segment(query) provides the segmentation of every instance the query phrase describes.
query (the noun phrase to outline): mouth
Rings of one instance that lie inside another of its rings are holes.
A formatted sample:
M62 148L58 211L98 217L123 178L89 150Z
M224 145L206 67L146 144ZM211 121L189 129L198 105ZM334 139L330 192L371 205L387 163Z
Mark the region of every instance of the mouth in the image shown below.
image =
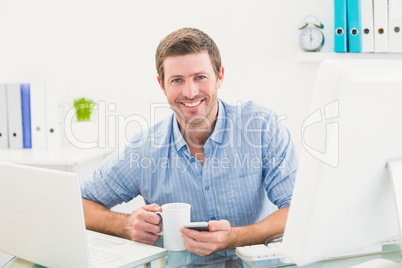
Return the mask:
M204 101L202 100L198 100L200 101L188 102L181 102L183 105L189 108L193 108L198 106Z

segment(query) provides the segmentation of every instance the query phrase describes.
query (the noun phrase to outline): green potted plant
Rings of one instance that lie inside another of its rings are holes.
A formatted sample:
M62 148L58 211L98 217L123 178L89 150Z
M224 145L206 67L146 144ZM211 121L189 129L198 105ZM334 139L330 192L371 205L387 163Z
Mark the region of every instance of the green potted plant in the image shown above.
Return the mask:
M83 97L84 98L76 99L74 101L74 107L76 111L77 122L78 121L90 121L90 117L95 104L91 99L87 99Z
M96 110L95 108L96 104L93 100L86 98L82 97L82 98L73 99L73 106L70 110L70 114L75 113L69 117L71 124L67 124L64 128L70 128L68 132L69 134L67 139L69 143L77 147L82 148L93 148L93 143L98 141L98 122L96 119ZM77 120L73 120L75 116Z

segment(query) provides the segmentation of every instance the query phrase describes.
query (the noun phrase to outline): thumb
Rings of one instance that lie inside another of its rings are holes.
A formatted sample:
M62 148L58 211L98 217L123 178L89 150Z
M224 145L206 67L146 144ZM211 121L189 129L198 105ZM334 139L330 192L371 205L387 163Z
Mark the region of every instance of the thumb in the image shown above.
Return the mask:
M152 212L162 211L162 209L158 204L154 203L148 205L146 205L142 207L143 209L147 211Z
M210 221L208 222L209 230L212 231L230 231L231 225L230 227L230 223L226 220L222 220L218 221Z

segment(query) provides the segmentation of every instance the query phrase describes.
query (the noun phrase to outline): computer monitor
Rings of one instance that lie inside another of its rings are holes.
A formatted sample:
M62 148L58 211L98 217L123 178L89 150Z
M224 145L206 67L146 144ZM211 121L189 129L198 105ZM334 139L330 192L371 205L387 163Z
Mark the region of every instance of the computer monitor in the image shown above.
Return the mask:
M284 253L298 265L304 265L337 256L400 236L399 223L396 202L396 197L387 166L389 160L402 158L402 61L396 60L325 60L319 67L312 107L312 113L305 120L302 127L302 149L297 177L283 241ZM394 178L402 182L402 177Z

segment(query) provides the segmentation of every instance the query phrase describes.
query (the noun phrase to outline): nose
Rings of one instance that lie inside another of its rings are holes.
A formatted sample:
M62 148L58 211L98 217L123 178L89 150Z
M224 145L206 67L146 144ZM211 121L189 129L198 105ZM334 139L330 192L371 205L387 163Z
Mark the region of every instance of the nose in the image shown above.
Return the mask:
M183 90L183 96L189 98L187 99L192 99L198 95L199 93L198 87L197 87L196 83L193 82L195 81L189 80L191 81L187 81Z

